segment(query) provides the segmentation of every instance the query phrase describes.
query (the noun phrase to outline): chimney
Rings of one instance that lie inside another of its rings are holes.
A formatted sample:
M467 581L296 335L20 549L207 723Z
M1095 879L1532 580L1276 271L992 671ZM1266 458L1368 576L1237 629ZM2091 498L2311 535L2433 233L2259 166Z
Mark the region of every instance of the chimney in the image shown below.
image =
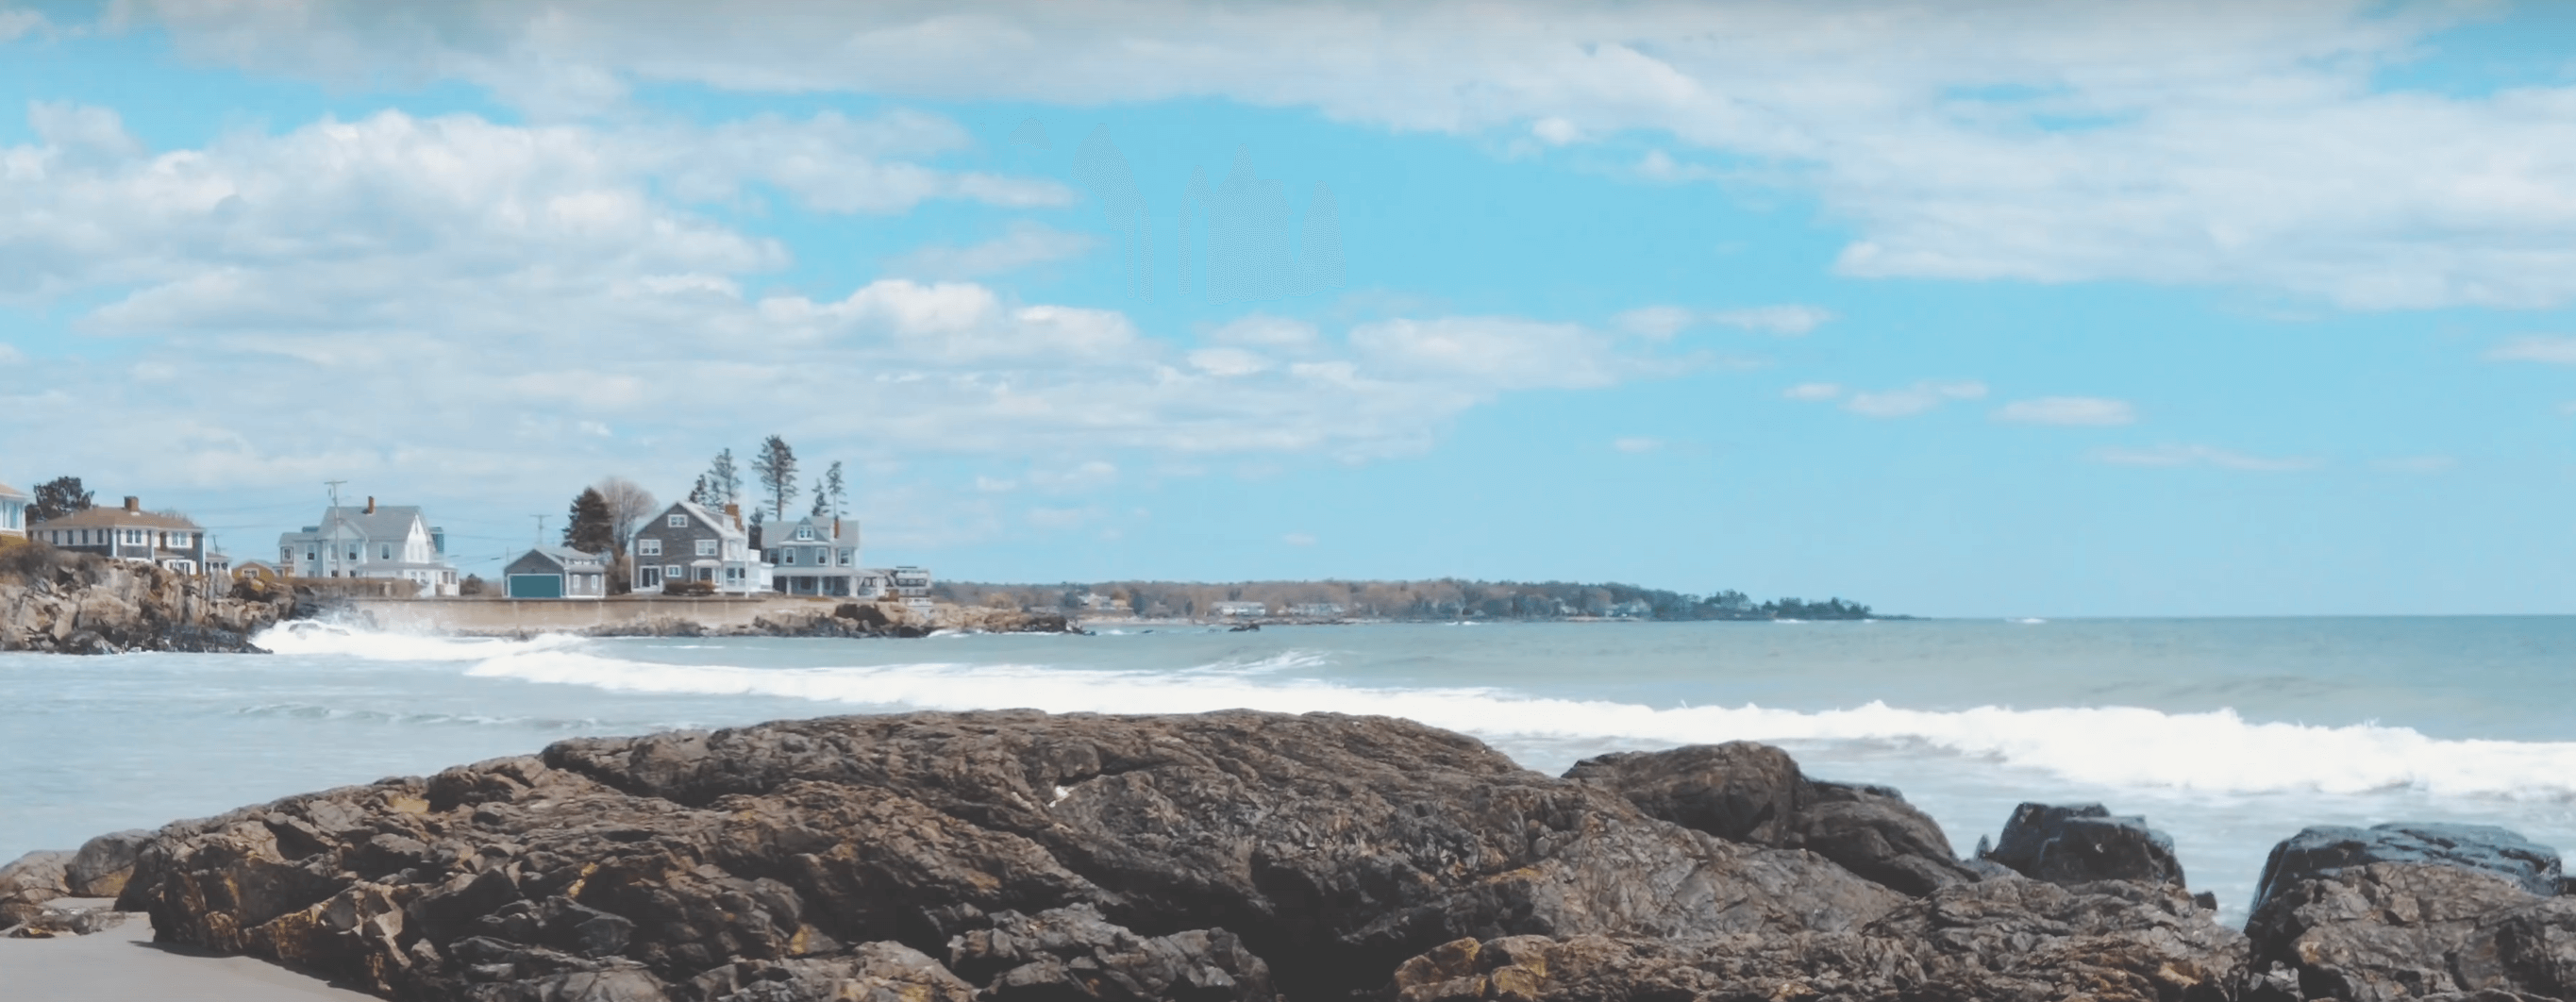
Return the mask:
M365 514L372 515L376 513L376 499L372 496L368 496L365 508Z
M139 513L140 509L139 502L139 498L135 496L127 496L123 498L124 504L124 510L129 513Z
M737 529L743 528L739 503L730 502L725 505L725 513L733 522Z
M841 537L841 521L839 517L835 516L832 523L832 538L836 541Z

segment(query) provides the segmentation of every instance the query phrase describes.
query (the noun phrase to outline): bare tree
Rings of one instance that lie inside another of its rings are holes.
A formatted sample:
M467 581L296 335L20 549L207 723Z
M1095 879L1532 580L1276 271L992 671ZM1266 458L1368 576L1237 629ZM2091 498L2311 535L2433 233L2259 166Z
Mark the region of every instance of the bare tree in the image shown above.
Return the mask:
M617 552L624 555L628 539L637 528L658 510L660 504L651 493L636 483L623 477L609 476L593 485L607 505L608 521L614 532Z

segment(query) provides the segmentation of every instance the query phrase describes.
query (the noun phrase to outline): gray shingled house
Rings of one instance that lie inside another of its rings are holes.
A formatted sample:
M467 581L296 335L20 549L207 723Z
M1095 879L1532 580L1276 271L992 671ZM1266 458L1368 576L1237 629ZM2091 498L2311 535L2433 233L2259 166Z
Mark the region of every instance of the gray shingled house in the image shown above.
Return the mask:
M693 503L681 500L637 528L631 540L634 565L633 587L638 591L655 591L674 581L707 581L718 593L751 595L773 590L773 567L753 548L736 506L730 505L720 514Z
M507 564L504 569L505 595L512 599L529 598L598 599L606 597L609 555L592 554L562 547L535 547Z

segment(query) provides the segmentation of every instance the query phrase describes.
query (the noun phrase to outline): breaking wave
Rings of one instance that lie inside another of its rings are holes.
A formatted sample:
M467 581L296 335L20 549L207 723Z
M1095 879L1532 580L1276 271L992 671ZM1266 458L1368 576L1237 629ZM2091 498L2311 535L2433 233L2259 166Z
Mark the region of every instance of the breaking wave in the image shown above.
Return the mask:
M521 641L460 640L312 628L284 636L275 630L258 641L280 652L461 663L467 676L643 693L780 697L869 708L957 710L1026 707L1056 712L1173 713L1231 709L1392 715L1494 739L1610 739L1636 747L1744 739L1780 742L1866 742L1921 747L2094 784L2249 794L2298 791L2337 794L2414 791L2438 795L2576 799L2576 743L2436 739L2409 728L2371 724L2328 726L2246 720L2233 710L2185 713L2121 706L2022 709L1994 706L1955 711L1913 710L1875 702L1813 713L1748 705L1660 708L1621 702L1540 697L1493 687L1375 687L1297 677L1327 661L1320 653L1292 651L1256 661L1220 662L1178 672L1078 669L1029 664L934 661L870 666L783 668L650 663L613 656L594 643L564 636Z

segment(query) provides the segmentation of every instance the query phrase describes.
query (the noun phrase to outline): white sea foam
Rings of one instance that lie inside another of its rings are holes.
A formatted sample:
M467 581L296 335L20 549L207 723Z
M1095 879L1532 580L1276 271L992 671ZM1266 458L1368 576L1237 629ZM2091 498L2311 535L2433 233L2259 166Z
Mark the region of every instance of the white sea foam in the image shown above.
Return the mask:
M2248 721L2232 710L2180 714L2135 707L1904 709L1878 702L1815 713L1747 705L1658 708L1626 703L1537 697L1501 689L1365 687L1295 677L1323 660L1318 653L1293 651L1251 662L1224 662L1177 672L1071 669L1032 664L932 662L857 667L783 668L658 664L613 657L580 640L470 641L309 630L290 638L264 634L260 641L282 651L465 663L468 676L584 686L623 692L780 697L844 704L931 709L1030 707L1057 712L1156 713L1242 708L1394 715L1491 738L1613 739L1634 747L1731 740L1876 742L1913 745L2094 784L2235 793L2419 791L2436 795L2576 799L2576 743L2435 739L2405 727Z

